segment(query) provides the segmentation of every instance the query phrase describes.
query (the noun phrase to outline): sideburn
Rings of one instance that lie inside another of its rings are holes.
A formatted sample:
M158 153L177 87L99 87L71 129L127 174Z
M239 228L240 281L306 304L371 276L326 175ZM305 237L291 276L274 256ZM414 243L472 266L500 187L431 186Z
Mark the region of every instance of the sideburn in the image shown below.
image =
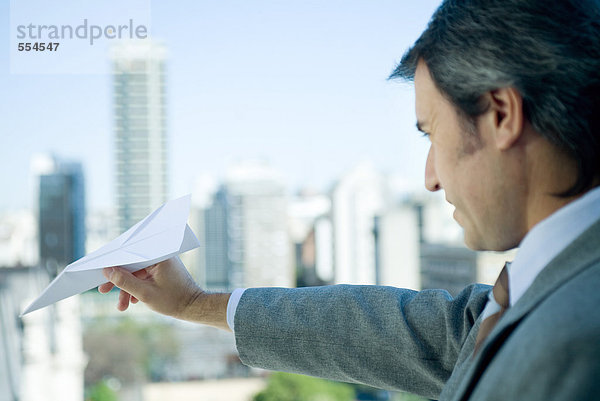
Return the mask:
M470 117L459 111L457 111L459 124L461 128L463 140L458 151L459 157L469 156L475 153L484 146L484 142L479 133L476 126L476 117Z

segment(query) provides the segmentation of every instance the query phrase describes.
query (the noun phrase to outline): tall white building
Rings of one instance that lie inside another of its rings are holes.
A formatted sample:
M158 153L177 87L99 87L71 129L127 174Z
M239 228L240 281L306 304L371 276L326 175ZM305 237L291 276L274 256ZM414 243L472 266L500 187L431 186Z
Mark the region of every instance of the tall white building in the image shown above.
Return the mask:
M166 201L168 188L167 175L166 93L165 82L165 70L166 48L162 45L145 40L143 41L125 42L111 49L113 72L115 134L116 190L118 225L121 233Z
M377 266L377 284L393 286L417 290L421 289L420 238L421 231L419 223L419 214L414 204L410 203L403 203L389 208L376 218Z
M332 215L334 250L335 283L360 284L376 284L376 258L374 234L374 228L375 216L379 215L385 208L388 201L388 190L385 178L369 163L362 163L343 176L335 186L331 194L332 204Z
M209 289L229 289L239 287L268 286L293 286L295 278L291 245L287 228L287 204L283 179L279 173L261 163L253 162L245 162L232 167L228 172L224 184L214 196L212 205L206 212L206 283Z

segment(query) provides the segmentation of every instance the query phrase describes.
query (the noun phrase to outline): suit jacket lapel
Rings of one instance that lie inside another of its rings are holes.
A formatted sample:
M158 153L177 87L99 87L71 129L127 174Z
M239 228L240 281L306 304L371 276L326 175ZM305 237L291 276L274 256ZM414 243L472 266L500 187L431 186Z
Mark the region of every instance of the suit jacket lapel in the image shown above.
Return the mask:
M478 354L471 358L469 362L470 365L453 399L460 400L468 399L477 382L492 359L501 346L521 320L546 298L564 283L600 259L600 248L598 244L600 237L600 220L598 220L546 266L535 279L531 286L517 302L516 304L507 310L490 334Z

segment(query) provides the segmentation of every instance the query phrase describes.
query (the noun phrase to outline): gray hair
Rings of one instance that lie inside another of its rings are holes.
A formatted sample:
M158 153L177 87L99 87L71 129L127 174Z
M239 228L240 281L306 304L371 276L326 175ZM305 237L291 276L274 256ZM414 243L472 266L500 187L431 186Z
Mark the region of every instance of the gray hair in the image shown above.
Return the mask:
M418 61L422 59L426 64L437 87L461 113L473 120L489 108L482 100L485 92L504 87L513 87L519 91L523 99L524 115L538 133L566 152L577 162L578 172L577 182L560 196L570 196L582 193L593 186L595 178L600 177L600 0L445 0L434 14L427 28L411 48L406 52L390 77L413 80Z

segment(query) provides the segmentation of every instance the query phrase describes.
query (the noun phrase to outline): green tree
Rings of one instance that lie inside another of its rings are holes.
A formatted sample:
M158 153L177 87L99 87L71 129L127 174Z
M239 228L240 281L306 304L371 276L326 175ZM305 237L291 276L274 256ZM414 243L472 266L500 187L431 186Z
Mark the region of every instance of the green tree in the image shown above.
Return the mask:
M88 395L86 397L86 401L117 401L118 399L117 394L109 387L105 381L100 381L95 385L91 387L88 391Z
M349 384L334 382L307 376L285 373L273 373L269 379L265 389L254 396L253 401L354 401L354 389Z

